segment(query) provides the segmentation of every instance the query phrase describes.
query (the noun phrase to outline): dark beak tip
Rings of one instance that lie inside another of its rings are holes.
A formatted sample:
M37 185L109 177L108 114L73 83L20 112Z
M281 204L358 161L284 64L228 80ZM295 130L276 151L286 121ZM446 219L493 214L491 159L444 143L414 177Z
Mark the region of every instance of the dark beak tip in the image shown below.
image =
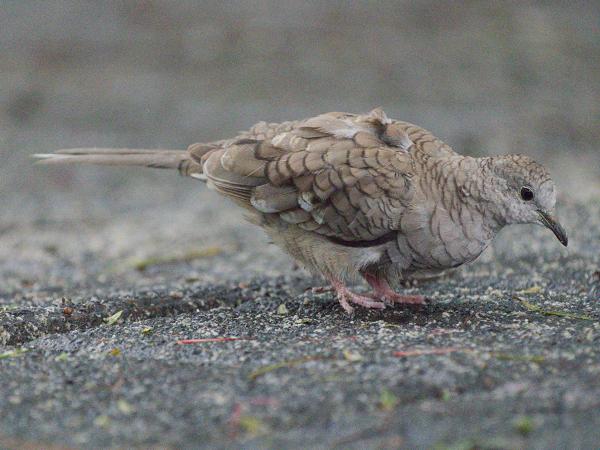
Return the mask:
M558 226L557 229L552 230L559 241L564 247L568 247L568 243L569 241L568 237L566 233L562 227Z
M539 213L542 219L542 224L552 231L556 237L563 246L568 247L568 237L566 232L557 220L550 214L546 212L540 210Z
M568 247L568 243L569 241L567 233L561 225L557 224L557 226L555 230L553 230L556 236L560 242L564 247Z

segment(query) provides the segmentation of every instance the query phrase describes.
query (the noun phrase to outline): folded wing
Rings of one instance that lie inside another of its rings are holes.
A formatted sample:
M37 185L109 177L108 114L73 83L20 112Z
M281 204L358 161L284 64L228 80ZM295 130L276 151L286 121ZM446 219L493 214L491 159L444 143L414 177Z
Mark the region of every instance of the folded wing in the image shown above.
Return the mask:
M189 147L192 160L201 165L203 174L210 186L248 208L266 215L276 215L283 221L351 245L358 242L375 242L399 229L400 216L413 196L410 149L414 145L402 125L387 118L382 110L378 109L367 115L359 116L342 113L329 113L306 120L287 124L277 133L251 134L234 142L220 143L214 148L201 145Z

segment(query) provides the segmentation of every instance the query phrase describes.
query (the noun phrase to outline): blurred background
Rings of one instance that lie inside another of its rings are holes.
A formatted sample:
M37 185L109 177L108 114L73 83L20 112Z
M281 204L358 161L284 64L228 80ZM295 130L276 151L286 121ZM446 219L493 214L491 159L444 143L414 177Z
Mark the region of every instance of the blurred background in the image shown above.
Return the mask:
M549 167L556 178L563 202L597 202L600 188L600 2L522 1L373 1L353 2L140 0L136 1L3 1L0 12L0 233L10 229L15 237L23 223L66 223L83 219L102 224L100 231L115 223L121 234L109 232L92 246L99 251L110 242L127 241L142 228L158 230L144 245L161 235L167 242L184 241L208 226L223 231L254 234L231 224L241 217L233 208L217 210L224 202L196 182L159 171L81 167L47 168L32 165L28 155L66 147L89 146L185 148L189 143L227 138L261 120L278 121L301 118L332 110L364 112L381 105L391 117L416 123L434 132L460 152L475 155L517 152L529 154Z

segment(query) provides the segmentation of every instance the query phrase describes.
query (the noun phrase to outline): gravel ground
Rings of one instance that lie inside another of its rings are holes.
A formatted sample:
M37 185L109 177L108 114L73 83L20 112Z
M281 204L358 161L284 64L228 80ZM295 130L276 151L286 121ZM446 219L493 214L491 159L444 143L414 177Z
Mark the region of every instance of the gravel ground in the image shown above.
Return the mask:
M0 419L0 448L36 449L93 448L563 448L584 449L600 447L600 75L599 2L467 2L456 8L456 2L299 2L291 0L230 2L157 0L108 2L33 1L4 3L0 9ZM344 314L331 293L313 293L310 288L323 283L297 268L234 208L197 182L159 171L34 167L27 155L72 146L130 146L183 148L191 142L227 137L257 121L294 119L332 110L367 111L381 104L390 116L424 125L463 153L479 155L522 151L550 167L560 189L559 215L570 235L569 249L564 249L547 230L526 225L506 229L476 263L434 280L410 282L405 291L428 295L428 305ZM190 344L184 339L218 339Z
M111 217L111 223L40 222L5 229L0 236L3 257L0 327L0 392L0 446L21 446L215 448L224 447L405 448L594 448L600 441L600 276L600 212L597 206L567 205L561 210L572 233L572 248L564 252L549 233L533 227L517 227L502 234L497 244L473 265L433 281L413 283L406 291L424 293L430 300L426 307L360 311L353 317L346 316L330 293L313 293L309 288L320 283L297 268L230 208L224 212L223 229L176 226L180 244L169 252L170 239L152 221L152 213ZM162 257L121 261L116 248L134 228L137 242L156 242L152 252ZM181 344L185 338L237 338L237 340ZM205 207L217 207L216 195ZM167 215L181 220L175 209Z

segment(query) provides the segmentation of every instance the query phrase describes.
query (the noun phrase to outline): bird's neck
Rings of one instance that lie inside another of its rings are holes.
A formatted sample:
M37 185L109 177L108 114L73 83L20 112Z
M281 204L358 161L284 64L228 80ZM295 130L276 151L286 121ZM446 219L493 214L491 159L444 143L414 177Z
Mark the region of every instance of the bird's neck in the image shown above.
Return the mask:
M498 181L492 169L493 157L476 158L460 155L442 159L430 159L426 164L431 177L439 182L426 184L434 187L429 194L433 197L434 201L441 202L447 210L454 208L466 208L474 219L478 221L482 235L489 235L490 239L497 234L505 224L502 218L502 212L498 207L494 190Z
M493 169L494 161L494 157L483 157L479 158L470 158L471 162L469 169L467 170L469 181L466 186L467 192L467 203L469 207L477 210L483 216L483 226L495 235L507 224L504 218L502 203L499 202L499 193L503 188L503 181L498 177Z

